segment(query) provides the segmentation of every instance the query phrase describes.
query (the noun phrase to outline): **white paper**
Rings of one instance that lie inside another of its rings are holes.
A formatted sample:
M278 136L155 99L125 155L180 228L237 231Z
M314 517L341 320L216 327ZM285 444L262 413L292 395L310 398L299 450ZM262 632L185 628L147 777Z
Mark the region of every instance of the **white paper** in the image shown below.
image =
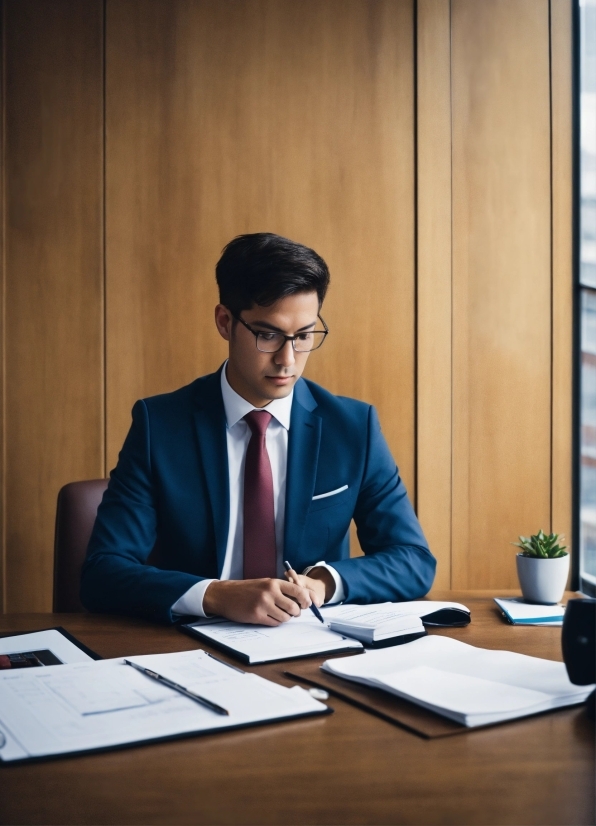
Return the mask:
M382 683L383 687L406 699L416 698L418 704L464 724L477 725L487 722L493 722L502 717L509 718L520 713L527 714L548 709L550 697L545 693L517 686L513 686L473 676L450 673L427 666L420 666L402 671L384 677Z
M43 668L22 669L0 673L0 745L0 757L4 762L21 758L74 752L277 719L324 711L326 707L300 687L286 688L254 675L237 671L199 651L128 658L169 678L226 708L230 716L223 716L160 684L129 666L121 659L66 665L59 669Z
M398 636L419 633L424 633L424 627L420 618L411 614L396 614L392 603L365 606L359 605L341 606L347 609L330 619L329 624L331 630L353 636L366 643L371 643Z
M353 625L361 628L378 629L390 624L396 628L412 626L412 614L395 611L395 604L389 603L376 605L352 605L340 606L344 611L338 611L330 619L330 625L337 624ZM328 618L329 614L326 612L324 618ZM413 619L419 619L414 614Z
M347 638L330 630L327 626L322 624L307 609L301 615L275 627L236 623L227 621L199 628L204 637L240 653L247 657L250 664L291 658L349 648L362 649L362 644L355 640Z
M593 688L573 685L568 678L564 664L506 651L495 651L474 647L448 637L434 635L419 639L406 645L367 653L366 657L343 658L327 661L321 666L330 673L397 693L417 703L470 726L488 723L581 702L586 698ZM459 691L459 704L454 707L453 696Z
M0 654L10 654L40 650L49 650L64 664L83 662L91 662L95 661L56 629L47 630L0 638Z
M321 609L324 618L330 620L337 619L348 620L357 619L369 611L371 616L377 614L380 620L386 621L382 618L391 617L413 616L421 618L440 610L449 608L461 610L469 614L469 610L465 605L453 602L435 601L424 601L388 602L376 604L364 605L345 604L325 606Z

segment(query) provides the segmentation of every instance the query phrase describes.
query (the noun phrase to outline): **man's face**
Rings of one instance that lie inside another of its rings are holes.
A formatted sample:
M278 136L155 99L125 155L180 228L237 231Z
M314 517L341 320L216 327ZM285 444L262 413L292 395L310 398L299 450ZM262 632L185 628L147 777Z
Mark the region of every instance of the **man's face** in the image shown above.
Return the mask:
M229 360L227 368L227 379L233 389L241 396L256 407L265 407L271 400L287 397L304 370L309 354L295 352L291 342L286 342L283 349L273 354L257 350L255 336L237 320L234 324L230 311L220 303L215 309L215 321L219 332L229 343ZM281 333L289 335L315 330L319 308L317 292L291 294L268 307L255 306L240 313L240 317L256 331Z

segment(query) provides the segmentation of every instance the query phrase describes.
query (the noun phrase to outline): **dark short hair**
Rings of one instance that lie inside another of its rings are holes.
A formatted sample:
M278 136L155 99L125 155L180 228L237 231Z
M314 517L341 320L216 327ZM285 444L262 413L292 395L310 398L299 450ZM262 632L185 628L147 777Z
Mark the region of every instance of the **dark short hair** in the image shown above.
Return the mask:
M271 233L255 233L237 236L223 249L221 257L216 266L216 278L219 289L220 302L236 315L256 305L268 307L278 300L297 293L306 292L316 292L321 306L325 297L330 279L327 264L315 251L301 244Z

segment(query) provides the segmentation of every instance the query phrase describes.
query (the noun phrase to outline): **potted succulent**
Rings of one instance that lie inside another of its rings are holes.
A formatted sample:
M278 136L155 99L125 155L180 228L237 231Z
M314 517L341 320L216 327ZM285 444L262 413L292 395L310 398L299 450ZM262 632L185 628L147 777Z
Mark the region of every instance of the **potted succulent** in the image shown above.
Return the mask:
M569 570L569 555L566 550L566 546L558 543L565 537L554 533L547 535L541 529L537 534L529 537L519 536L519 542L512 544L522 549L516 558L518 575L523 596L526 601L541 604L555 604L562 598L567 581Z

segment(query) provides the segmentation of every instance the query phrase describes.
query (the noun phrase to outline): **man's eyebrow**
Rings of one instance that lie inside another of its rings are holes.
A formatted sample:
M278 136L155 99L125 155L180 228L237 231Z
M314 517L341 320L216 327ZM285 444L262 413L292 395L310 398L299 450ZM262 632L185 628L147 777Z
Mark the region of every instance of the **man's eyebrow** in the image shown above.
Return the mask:
M265 328L274 332L277 332L285 335L285 332L280 328L270 324L266 322L258 321L251 322L251 326L257 326ZM308 330L316 325L316 320L296 331L298 333Z

